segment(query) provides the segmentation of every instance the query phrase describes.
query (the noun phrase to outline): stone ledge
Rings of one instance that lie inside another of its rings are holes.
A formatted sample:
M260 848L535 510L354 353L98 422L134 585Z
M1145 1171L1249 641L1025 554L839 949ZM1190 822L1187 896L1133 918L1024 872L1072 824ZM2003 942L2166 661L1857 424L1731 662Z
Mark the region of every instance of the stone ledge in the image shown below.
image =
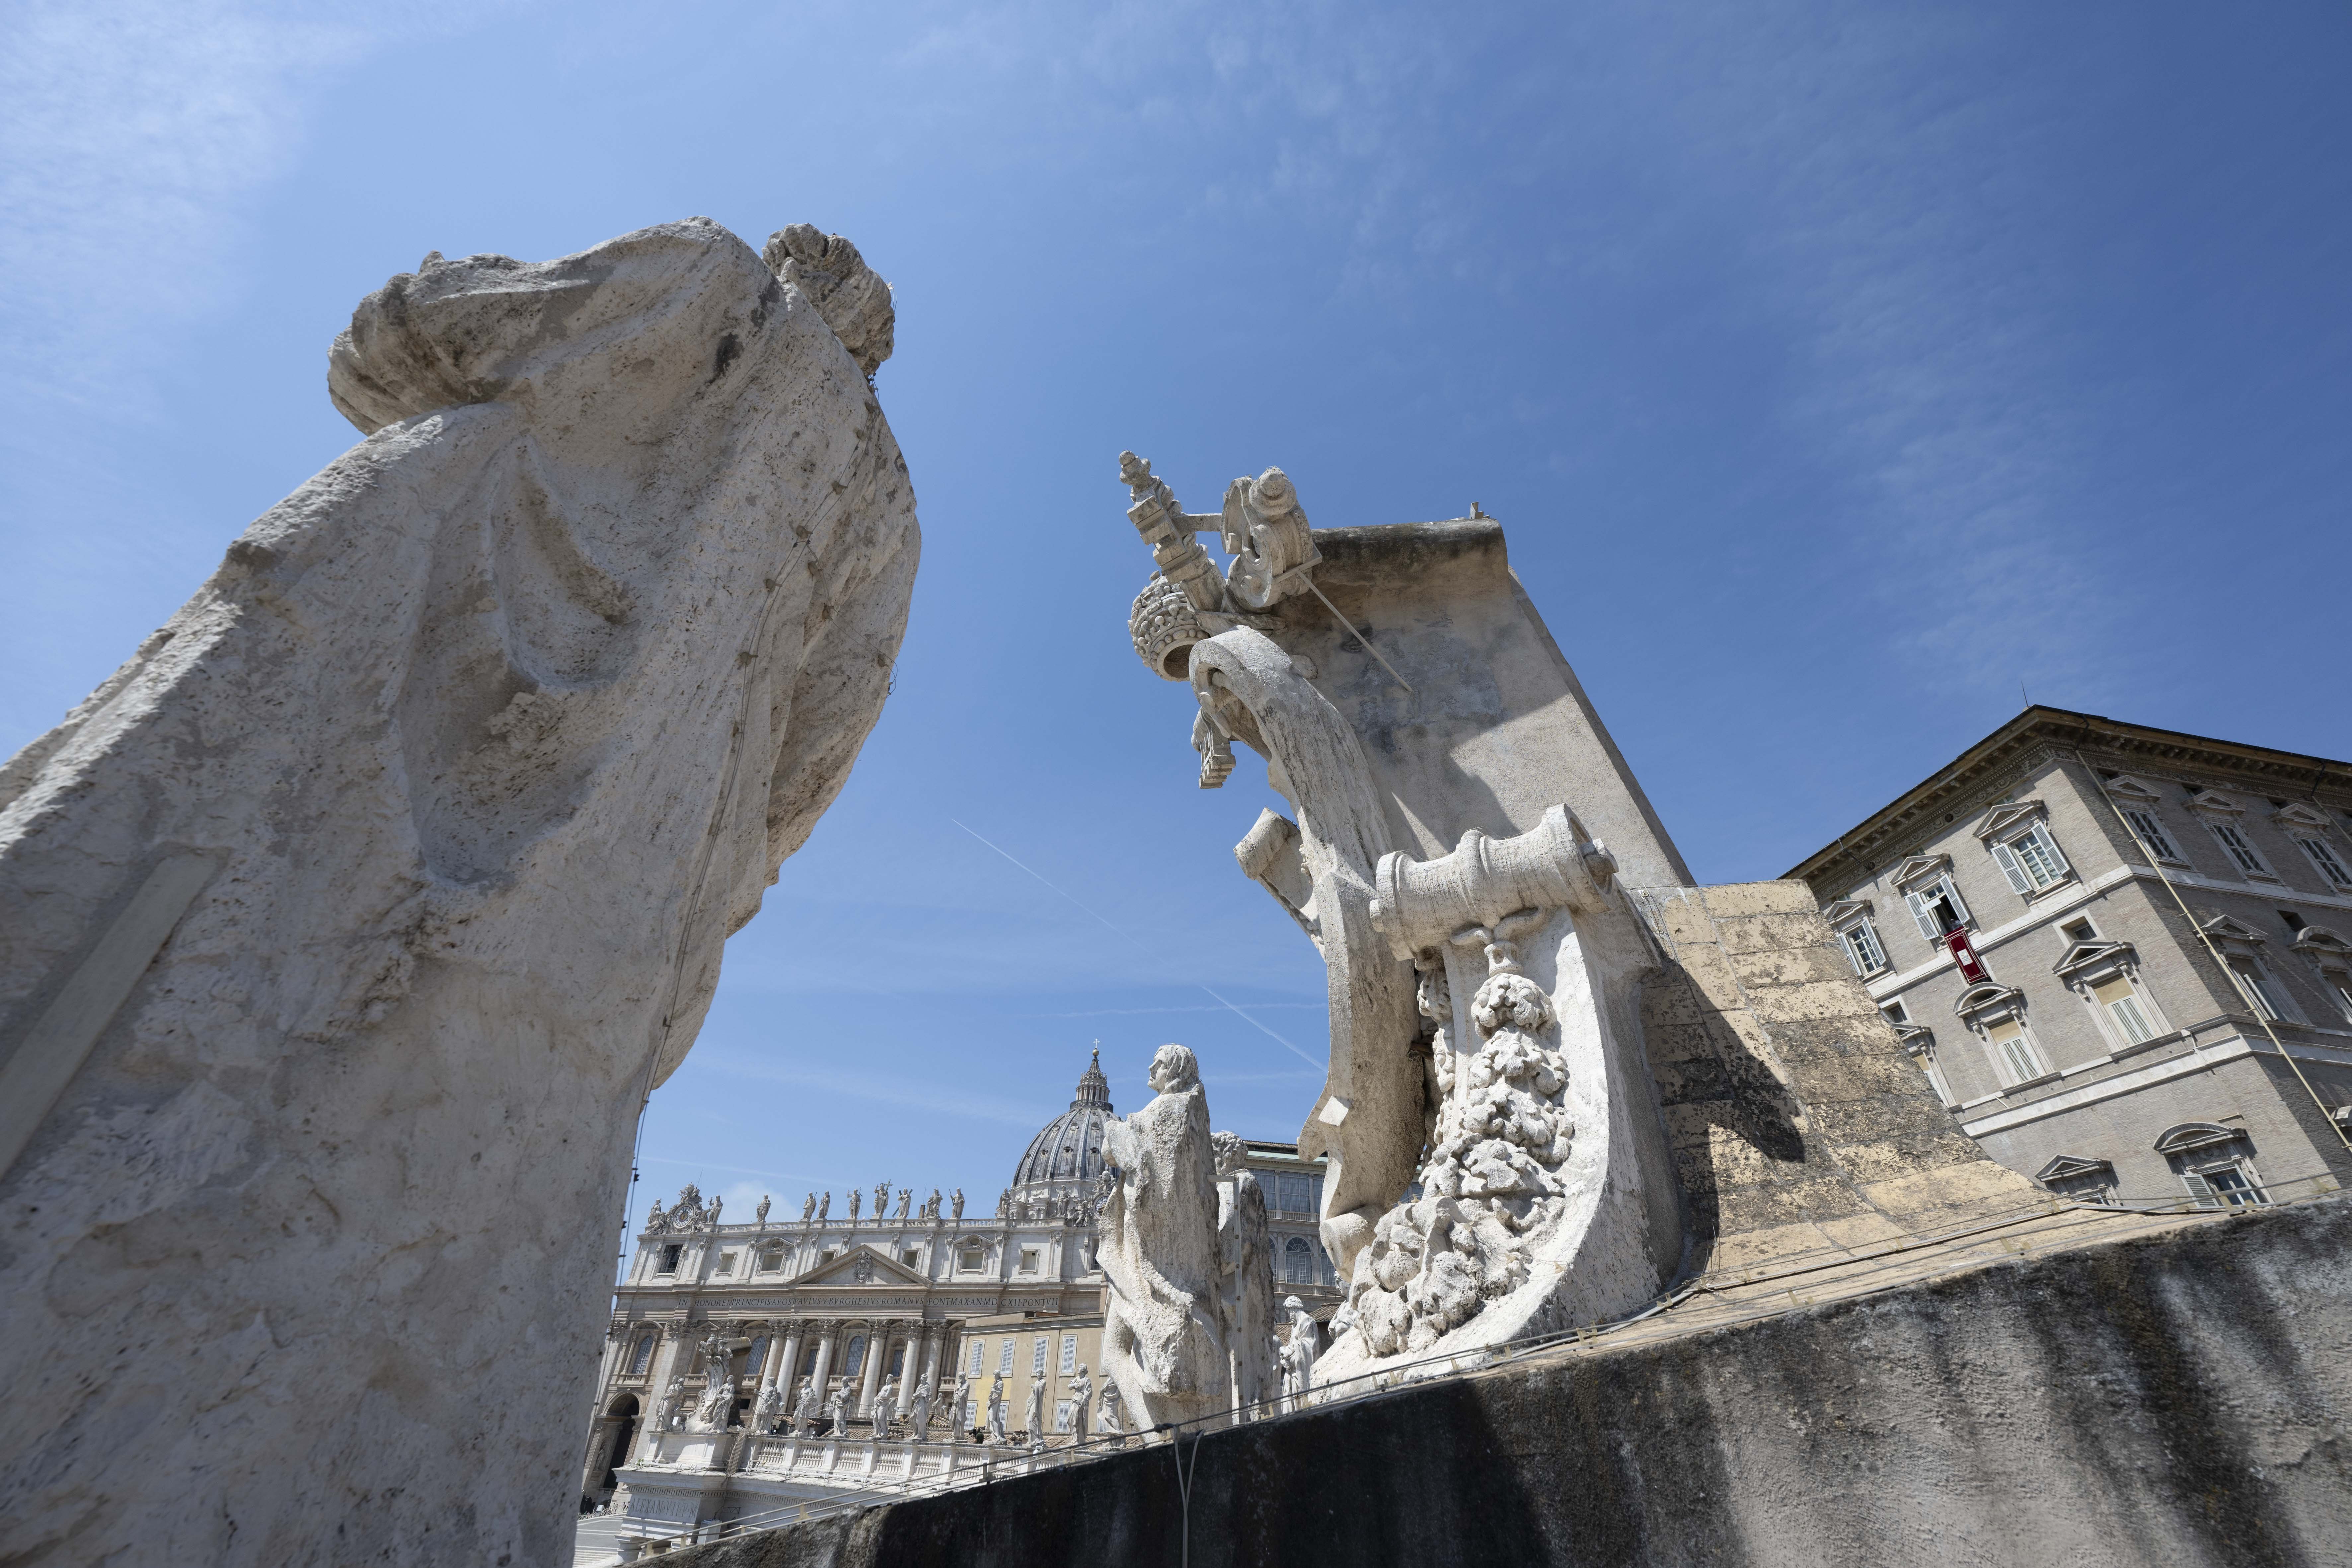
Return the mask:
M1928 1248L1915 1283L1748 1321L1654 1326L1645 1343L1612 1342L1206 1436L1195 1456L1188 1521L1165 1445L1055 1474L867 1510L668 1555L690 1568L1039 1568L1178 1563L1184 1532L1194 1565L1661 1563L1873 1568L1886 1563L2063 1563L2103 1568L2181 1563L2336 1562L2352 1523L2352 1203L2335 1199L2205 1222L2113 1220L2162 1228L2021 1260L1951 1268Z

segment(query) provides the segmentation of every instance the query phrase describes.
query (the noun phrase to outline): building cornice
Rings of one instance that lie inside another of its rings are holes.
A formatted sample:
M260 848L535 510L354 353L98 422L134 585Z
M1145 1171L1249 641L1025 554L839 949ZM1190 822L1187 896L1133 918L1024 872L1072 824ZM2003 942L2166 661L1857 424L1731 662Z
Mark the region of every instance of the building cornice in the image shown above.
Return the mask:
M2317 800L2336 810L2352 809L2352 763L2178 732L2037 705L2028 709L1782 876L1806 881L1820 894L1837 895L1869 878L1871 871L1947 830L1965 810L1974 809L1976 795L2007 777L2037 752L2094 751L2130 771L2159 770L2224 773L2240 780L2258 780L2279 794Z

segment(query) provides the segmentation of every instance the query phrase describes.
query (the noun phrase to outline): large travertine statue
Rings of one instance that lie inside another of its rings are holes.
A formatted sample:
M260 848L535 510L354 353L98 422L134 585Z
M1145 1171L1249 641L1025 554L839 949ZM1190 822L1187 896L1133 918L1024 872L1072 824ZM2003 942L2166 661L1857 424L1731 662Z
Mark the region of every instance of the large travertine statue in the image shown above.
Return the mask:
M1245 1413L1276 1396L1275 1357L1276 1311L1270 1236L1265 1196L1255 1176L1246 1167L1247 1145L1238 1133L1215 1132L1211 1139L1216 1165L1219 1319L1225 1343L1229 1390L1234 1409Z
M433 256L362 302L331 357L330 391L367 438L252 524L197 595L81 708L0 771L0 1513L12 1562L552 1563L570 1552L580 1430L606 1296L637 1108L694 1041L723 945L835 795L880 707L903 627L919 543L908 475L867 379L890 342L888 292L845 242L797 227L760 254L698 218L650 228L549 264Z
M1321 1233L1351 1297L1324 1371L1334 1378L1409 1352L1443 1353L1594 1320L1649 1300L1679 1262L1682 1236L1673 1168L1641 1054L1638 984L1656 956L1618 881L1622 871L1653 887L1687 883L1681 862L1506 563L1499 528L1485 519L1396 528L1311 531L1291 481L1277 469L1232 481L1221 512L1194 514L1131 452L1120 458L1133 521L1158 566L1129 621L1138 654L1158 675L1191 683L1202 786L1219 787L1234 770L1235 742L1258 751L1297 819L1265 811L1235 855L1322 951L1328 973L1331 1037L1328 1081L1301 1136L1301 1152L1329 1156ZM1221 574L1193 535L1214 533L1234 558Z
M1194 1419L1229 1408L1228 1370L1219 1312L1218 1195L1206 1101L1192 1051L1173 1044L1159 1047L1148 1077L1157 1097L1134 1114L1108 1122L1104 1132L1105 1190L1097 1257L1108 1282L1102 1357L1106 1381L1120 1388L1124 1403L1145 1426Z

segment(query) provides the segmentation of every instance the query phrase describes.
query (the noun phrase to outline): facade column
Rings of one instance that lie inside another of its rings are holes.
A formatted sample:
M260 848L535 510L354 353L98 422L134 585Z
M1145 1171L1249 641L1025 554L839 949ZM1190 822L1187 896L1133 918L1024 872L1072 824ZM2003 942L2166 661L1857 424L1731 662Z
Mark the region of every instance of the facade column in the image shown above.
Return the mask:
M817 1402L821 1412L829 1394L829 1380L837 1347L840 1342L842 1331L839 1324L823 1325L813 1378L817 1393Z
M912 1395L922 1381L929 1381L933 1392L933 1403L935 1411L944 1393L940 1384L938 1374L943 1326L927 1322L923 1324L921 1333L922 1361L919 1370L916 1368L910 1355L909 1369L911 1374L906 1381L902 1394L902 1410L910 1410Z
M786 1397L787 1410L796 1395L798 1386L797 1369L803 1343L805 1324L795 1320L789 1325L789 1331L783 1339L782 1359L776 1363L777 1371L771 1382L781 1382Z
M875 1321L868 1325L866 1356L863 1370L860 1394L853 1407L854 1412L871 1416L887 1350L887 1339L891 1327L887 1322Z

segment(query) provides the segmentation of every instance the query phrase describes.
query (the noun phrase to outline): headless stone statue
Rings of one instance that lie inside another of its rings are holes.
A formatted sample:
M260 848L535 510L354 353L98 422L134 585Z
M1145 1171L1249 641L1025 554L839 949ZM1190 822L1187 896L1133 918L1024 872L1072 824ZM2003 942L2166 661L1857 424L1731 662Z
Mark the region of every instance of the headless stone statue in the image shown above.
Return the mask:
M1212 1135L1217 1168L1219 1267L1217 1296L1226 1350L1234 1409L1245 1411L1276 1395L1276 1363L1272 1351L1276 1317L1270 1243L1264 1194L1246 1166L1246 1143L1237 1134L1221 1132Z
M1047 1380L1045 1373L1040 1370L1034 1373L1024 1417L1024 1428L1028 1443L1033 1447L1042 1447L1045 1435L1045 1405L1047 1391Z
M1107 1378L1100 1397L1098 1406L1105 1436L1122 1439L1125 1432L1123 1405L1118 1384Z
M1135 1114L1106 1124L1103 1158L1117 1173L1102 1211L1097 1261L1108 1283L1103 1351L1105 1373L1147 1425L1191 1419L1230 1407L1229 1371L1218 1313L1218 1204L1207 1108L1192 1051L1169 1044L1155 1053L1149 1079L1158 1096Z
M1091 1405L1094 1389L1087 1364L1080 1363L1069 1385L1071 1403L1074 1447L1087 1442Z
M578 1356L609 1310L608 1226L623 1209L636 1106L684 1058L713 994L722 948L838 790L880 706L906 615L918 543L908 478L866 375L887 335L871 311L887 288L814 229L777 236L770 264L717 225L695 218L640 231L552 263L432 256L362 302L329 359L329 395L366 438L257 521L188 603L64 722L0 768L0 1247L22 1287L0 1290L0 1480L10 1552L60 1562L551 1561L573 1528L550 1476L572 1467L593 1369ZM497 1366L497 1398L453 1368Z

